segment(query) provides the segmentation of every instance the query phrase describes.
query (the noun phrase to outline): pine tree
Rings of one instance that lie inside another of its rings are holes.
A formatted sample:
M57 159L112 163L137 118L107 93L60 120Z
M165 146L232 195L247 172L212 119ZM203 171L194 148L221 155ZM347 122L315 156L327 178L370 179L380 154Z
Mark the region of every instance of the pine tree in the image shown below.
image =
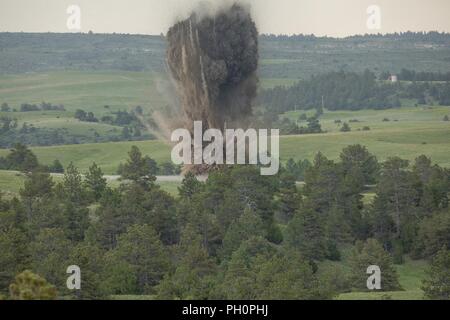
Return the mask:
M63 229L42 229L36 238L31 244L32 270L47 279L51 283L55 285L60 291L64 291L66 287L66 269L69 265L67 260L70 250L71 244L64 233Z
M260 217L254 213L251 209L247 208L241 216L235 222L231 224L226 233L223 240L221 255L223 258L227 258L231 257L232 253L239 248L242 242L249 239L251 237L265 237L266 235L262 221Z
M189 299L202 300L208 299L210 295L210 291L213 286L216 272L216 265L214 261L209 255L206 249L202 244L201 236L195 233L195 228L188 225L183 231L180 243L176 249L179 262L174 273L167 275L158 287L158 299L180 299L185 300Z
M18 143L20 144L16 144L9 154L6 157L6 161L8 165L10 170L17 170L27 172L33 171L38 168L39 164L37 158L30 149L28 149L25 145Z
M156 177L152 174L151 169L148 165L146 158L143 157L141 152L138 147L133 146L128 154L129 158L126 163L122 165L121 172L122 179L130 180L134 182L142 185L148 187L153 185L154 181L156 181Z
M131 267L134 272L137 282L138 293L143 294L148 294L154 292L154 287L159 284L163 277L170 269L170 262L168 258L167 253L153 227L146 225L132 225L127 230L127 232L119 236L117 245L113 253L116 259L127 262Z
M67 262L67 266L74 265L80 267L81 275L81 289L79 290L71 291L71 294L75 296L78 299L88 300L97 299L102 299L106 297L105 287L102 284L102 277L103 269L105 266L104 255L103 251L94 245L91 245L85 242L82 242L75 246L70 253Z
M297 211L294 217L289 223L286 230L285 242L288 247L298 250L305 258L312 260L320 260L324 259L327 253L326 246L326 241L323 228L317 212L310 207L304 207Z
M358 144L349 146L343 149L340 155L344 175L361 176L362 178L359 184L363 187L367 184L374 184L377 180L380 167L377 160L375 156L369 153L366 147Z
M295 211L299 209L301 202L301 196L297 189L296 182L295 178L291 175L287 174L282 174L280 178L280 185L278 205L278 210L281 221L286 223L291 220L294 215Z
M311 265L300 255L292 250L285 252L281 252L275 255L268 260L261 262L256 278L256 287L257 299L266 300L302 300L325 299L331 298L330 293L322 292L317 279L314 275Z
M24 187L20 190L20 194L23 198L32 199L51 196L54 183L49 173L36 171L34 171L27 175L27 179L25 180Z
M75 204L70 202L65 202L63 212L65 220L65 224L64 226L68 239L75 242L79 242L83 240L85 232L89 226L89 209Z
M351 130L351 129L347 122L344 122L340 130L342 132L350 132Z
M241 245L232 255L231 259L226 264L226 269L223 275L219 276L217 288L214 294L214 298L239 300L254 300L258 298L259 293L257 283L257 278L261 264L270 259L277 253L277 248L265 239L261 237L253 237L241 243Z
M401 261L402 254L410 252L413 247L418 223L425 212L420 207L422 189L422 185L417 176L407 169L409 162L396 157L388 159L383 165L381 176L376 189L376 194L375 203L377 207L374 216L378 216L378 220L382 217L389 215L394 225L394 229L389 237L391 243L383 243L386 249L390 250L394 247L396 261ZM385 223L389 220L385 219L383 220Z
M9 285L17 273L22 271L27 267L29 267L29 256L28 239L25 233L21 230L11 225L7 227L4 214L0 212L0 226L1 224L0 237L0 293L6 293Z
M441 300L450 300L450 251L444 246L435 256L432 260L431 266L427 273L427 278L423 282L423 289L426 297L430 299Z
M80 173L73 163L71 162L66 169L61 187L61 191L63 192L63 197L69 201L76 204L82 204L85 199L85 195L82 181L82 177Z
M43 278L35 274L28 270L27 270L16 276L15 280L10 286L10 298L14 300L55 300L57 296L57 292L55 287L50 284Z
M374 239L369 239L364 243L357 244L351 255L349 265L350 263L351 271L350 280L352 287L358 290L368 290L367 285L367 279L369 276L366 269L370 266L375 265L379 267L381 271L381 290L386 291L392 291L399 290L400 286L397 274L393 264L391 256L385 251L378 241Z
M418 257L427 258L435 255L442 247L450 244L450 213L447 209L442 211L434 212L432 216L426 218L420 222L415 243L415 252Z
M181 185L178 189L179 194L182 198L191 200L194 196L196 194L197 194L202 191L203 187L203 183L197 180L196 176L192 172L188 172L184 178Z
M58 159L54 160L54 161L50 167L50 172L55 173L64 173L64 168L62 164Z
M107 180L103 177L103 173L100 167L94 162L90 168L89 167L89 172L86 174L85 185L92 195L95 201L98 201L107 187Z

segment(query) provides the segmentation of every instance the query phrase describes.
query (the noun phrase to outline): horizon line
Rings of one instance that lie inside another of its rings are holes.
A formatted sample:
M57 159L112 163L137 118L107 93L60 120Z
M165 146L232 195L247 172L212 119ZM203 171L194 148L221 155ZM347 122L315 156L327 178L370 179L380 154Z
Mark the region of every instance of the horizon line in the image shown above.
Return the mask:
M435 33L446 36L450 36L450 32L444 31L433 30L425 31L414 31L409 30L405 31L388 32L384 33L380 32L376 33L356 33L351 35L341 36L317 35L313 33L309 34L302 33L294 34L286 34L262 33L258 36L264 36L271 37L269 36L282 37L310 37L332 39L344 39L356 37L384 36L403 35L409 33L417 34L421 34L425 35ZM73 32L37 31L0 31L0 34L49 34L72 35L119 35L138 36L161 37L167 36L163 33L158 34L138 33L107 32L96 32L92 30L87 31Z

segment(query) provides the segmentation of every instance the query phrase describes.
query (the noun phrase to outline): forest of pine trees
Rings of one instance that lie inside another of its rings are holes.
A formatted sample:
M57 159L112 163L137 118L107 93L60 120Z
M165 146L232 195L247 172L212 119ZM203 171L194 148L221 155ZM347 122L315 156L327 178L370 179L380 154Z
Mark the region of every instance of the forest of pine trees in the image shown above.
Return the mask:
M84 178L74 165L67 166L63 181L56 184L43 166L24 167L27 178L19 197L11 199L1 198L0 205L0 294L5 298L17 299L24 298L106 299L115 295L149 295L156 299L330 299L343 292L366 290L366 269L369 264L379 265L383 272L383 290L402 290L393 263L401 264L405 256L431 260L431 266L422 287L428 298L446 299L450 297L449 271L450 215L448 204L450 170L435 165L425 156L418 157L412 164L397 157L381 162L363 146L351 145L342 150L339 160L334 162L319 152L312 162L290 160L277 176L260 176L259 169L253 166L226 167L210 173L207 182L199 182L193 174L186 174L176 198L159 188L144 156L134 147L122 169L122 185L116 189L108 186L99 167L94 162ZM82 270L83 284L80 291L69 291L66 287L66 268L77 264ZM349 269L326 267L326 261L341 261L343 247L351 247ZM374 187L375 197L372 203L364 204L362 195ZM304 186L297 186L298 179L304 180ZM31 160L30 151L23 151Z

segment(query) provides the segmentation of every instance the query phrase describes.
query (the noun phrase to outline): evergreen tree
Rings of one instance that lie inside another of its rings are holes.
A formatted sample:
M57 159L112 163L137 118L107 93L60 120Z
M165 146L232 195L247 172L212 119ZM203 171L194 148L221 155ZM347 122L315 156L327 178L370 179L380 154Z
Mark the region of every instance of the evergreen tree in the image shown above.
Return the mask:
M180 243L177 249L179 263L178 261L175 273L167 275L158 287L158 298L163 299L177 299L188 300L192 299L199 300L209 299L210 291L214 284L214 277L216 273L216 265L213 259L209 256L207 251L202 244L201 236L195 233L195 229L188 225L183 232Z
M152 173L152 168L149 167L146 158L143 157L141 151L135 146L133 146L128 154L129 158L125 164L122 167L121 173L122 179L126 179L141 184L145 186L151 186L156 181L156 177Z
M415 252L418 257L423 257L425 258L433 256L444 246L450 246L450 213L447 209L439 212L435 212L432 216L424 218L419 225L418 232L415 244Z
M436 255L432 260L431 266L427 273L427 278L423 282L423 289L426 297L430 299L441 300L450 300L450 251L444 246Z
M351 130L351 129L347 122L344 122L340 130L342 132L350 132Z
M381 290L386 291L392 291L399 290L400 286L397 274L392 261L391 257L375 239L369 239L364 243L357 244L350 258L350 265L351 269L350 280L352 287L358 290L367 290L367 279L369 275L367 273L367 268L372 265L375 265L379 267L381 271Z
M57 296L57 292L55 287L50 284L43 278L35 274L28 270L27 270L16 276L15 280L10 286L10 298L13 300L55 300Z
M259 294L257 284L257 277L261 264L265 261L269 260L277 251L276 247L263 238L259 237L252 237L242 243L240 247L232 255L231 260L225 265L226 269L223 275L221 275L217 281L218 285L214 294L214 298L244 300L253 300L257 299Z
M191 200L194 196L196 194L197 194L202 191L203 187L203 184L199 181L197 179L193 172L188 172L184 178L181 185L178 189L179 194L182 198Z
M7 213L0 213L0 270L0 293L6 293L8 286L11 282L16 274L24 270L28 267L29 261L28 239L25 233L13 225L11 215ZM7 220L11 221L8 224ZM9 217L5 216L8 214Z
M52 195L52 190L54 183L50 175L45 172L34 171L29 174L27 174L27 178L24 183L24 187L20 191L20 195L24 198L29 199L33 199L45 197L48 197Z
M78 242L82 241L84 238L85 232L89 226L89 209L70 202L63 203L63 213L65 220L65 225L64 225L67 236L71 241Z
M394 233L390 237L397 243L397 247L402 246L405 252L409 252L412 248L419 215L420 193L420 185L415 177L411 172L407 170L408 162L397 157L387 159L383 166L381 177L376 190L377 197L375 201L383 201L383 204L377 204L377 208L386 211L375 213L379 217L383 217L386 213L390 215L395 226ZM391 249L395 242L385 245L386 249Z
M157 175L159 171L159 168L157 162L148 156L145 156L144 158L146 162L149 169L149 173L152 175Z
M31 220L33 218L34 214L33 215L35 205L41 201L50 198L53 194L53 189L54 183L49 173L34 171L27 175L27 177L24 183L24 187L20 189L19 193L23 200L26 210L27 220Z
M38 162L37 157L33 154L31 150L24 145L19 143L20 144L16 144L9 154L6 157L6 161L8 165L10 170L17 170L25 172L29 172L34 170L38 168Z
M67 261L68 265L76 265L80 267L81 275L81 289L79 290L72 291L72 294L78 299L88 300L97 299L102 299L106 297L105 287L101 284L103 280L101 276L103 273L103 269L105 266L104 256L103 251L94 245L91 245L85 242L82 242L75 246L70 253Z
M123 261L128 263L136 278L138 293L143 294L154 293L154 287L159 284L163 277L170 269L170 263L166 251L153 227L146 225L133 225L128 228L127 232L119 236L118 243L113 254L116 261Z
M62 196L69 201L76 204L80 204L84 203L85 198L85 194L82 181L82 177L80 173L73 163L71 162L66 169L61 187Z
M340 155L344 175L361 176L363 180L359 182L362 188L367 184L374 184L377 180L380 167L376 158L376 157L368 152L367 148L358 144L349 146L343 149Z
M68 257L70 250L71 244L64 233L63 229L42 229L36 238L31 244L32 270L47 279L51 283L53 283L62 293L66 288L66 277L67 279L66 268L71 264L68 264Z
M301 202L301 196L297 189L296 182L295 178L291 175L287 174L282 174L280 178L280 184L278 205L278 209L280 220L285 223L291 220L295 212L299 209Z
M304 207L297 211L294 217L289 223L286 230L285 239L285 244L289 247L298 250L305 258L312 260L320 260L324 259L327 253L326 248L326 239L325 239L323 227L316 212L310 207Z
M231 257L232 253L239 248L242 242L249 239L251 237L265 237L266 234L261 218L257 215L250 209L246 208L241 216L235 222L231 224L226 233L223 240L222 251L221 253L222 257L227 258Z
M64 168L60 161L56 159L52 164L49 169L50 172L55 173L64 173Z
M107 186L107 180L103 177L103 173L100 167L94 162L90 168L89 167L89 171L86 175L85 183L87 188L93 197L94 200L97 201L99 200L105 190Z
M328 299L332 297L328 293L321 290L317 279L314 275L311 265L302 256L297 253L292 251L282 252L275 255L268 260L263 261L256 278L256 287L258 299L267 300L305 300Z

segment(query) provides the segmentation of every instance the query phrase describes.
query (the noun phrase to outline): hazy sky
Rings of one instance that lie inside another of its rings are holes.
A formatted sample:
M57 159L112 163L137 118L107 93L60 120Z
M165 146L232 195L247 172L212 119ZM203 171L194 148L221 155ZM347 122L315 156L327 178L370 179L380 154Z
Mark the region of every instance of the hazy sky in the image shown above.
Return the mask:
M407 31L427 31L434 30L450 32L450 0L244 0L251 4L252 12L261 33L289 34L298 33L335 36L342 36L367 33L381 33ZM69 32L67 21L69 15L66 11L70 5L78 5L81 10L81 32L93 31L99 33L129 33L156 34L165 33L169 27L177 18L187 16L193 7L201 1L195 0L0 0L0 31L49 32ZM367 9L370 5L379 5L381 16L380 29L368 29L367 24L368 16ZM227 1L213 0L215 4Z

